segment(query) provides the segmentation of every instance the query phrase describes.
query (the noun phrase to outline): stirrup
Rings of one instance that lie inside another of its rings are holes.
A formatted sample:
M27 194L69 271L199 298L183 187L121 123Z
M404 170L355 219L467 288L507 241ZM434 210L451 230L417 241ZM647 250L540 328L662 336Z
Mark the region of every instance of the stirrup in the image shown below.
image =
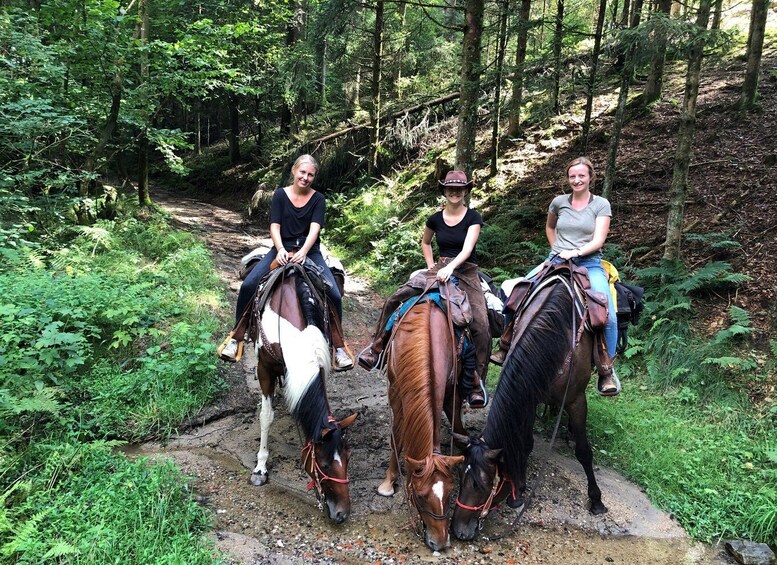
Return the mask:
M601 388L602 381L607 375L599 375L598 378L596 387L597 393L601 396L616 396L620 394L621 390L621 384L613 368L610 376L615 386L615 390L602 391Z
M223 360L231 362L238 362L242 358L244 343L242 340L237 342L237 349L236 354L234 360L231 358L222 357L222 353L225 348L234 337L234 331L231 331L229 334L220 345L217 350L217 356Z

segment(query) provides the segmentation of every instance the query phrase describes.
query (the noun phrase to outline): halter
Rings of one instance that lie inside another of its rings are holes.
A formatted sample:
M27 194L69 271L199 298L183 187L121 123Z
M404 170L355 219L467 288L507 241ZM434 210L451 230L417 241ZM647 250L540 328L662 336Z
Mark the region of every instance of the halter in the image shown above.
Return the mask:
M350 482L348 477L341 479L327 475L320 467L316 459L315 452L315 448L312 438L304 445L302 449L303 465L307 470L308 460L311 464L311 472L312 478L305 489L310 490L315 489L319 502L325 498L323 491L322 483L327 480L341 484L347 484Z
M411 482L407 482L407 493L406 497L415 509L417 514L417 520L414 525L417 535L421 536L421 532L425 530L425 526L422 515L425 514L436 520L448 520L448 513L444 514L437 514L419 506L416 492Z

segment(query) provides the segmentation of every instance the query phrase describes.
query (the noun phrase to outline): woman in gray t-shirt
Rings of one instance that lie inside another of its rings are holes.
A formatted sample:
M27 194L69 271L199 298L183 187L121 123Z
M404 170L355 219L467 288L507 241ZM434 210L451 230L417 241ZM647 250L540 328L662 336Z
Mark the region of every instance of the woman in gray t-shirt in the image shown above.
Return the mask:
M617 333L617 325L616 314L610 290L608 277L602 266L602 256L601 249L607 237L612 213L609 201L590 192L596 177L591 161L583 156L570 161L566 168L566 178L572 194L563 194L554 198L549 207L545 231L551 249L548 260L572 260L576 265L585 267L588 271L592 289L604 293L609 299L609 314L605 332L608 354L612 358L616 355ZM600 375L598 390L602 395L613 395L619 393L619 385L614 371L609 375ZM503 360L504 351L498 350L491 358L496 364ZM542 268L542 264L528 274L527 278L533 277Z

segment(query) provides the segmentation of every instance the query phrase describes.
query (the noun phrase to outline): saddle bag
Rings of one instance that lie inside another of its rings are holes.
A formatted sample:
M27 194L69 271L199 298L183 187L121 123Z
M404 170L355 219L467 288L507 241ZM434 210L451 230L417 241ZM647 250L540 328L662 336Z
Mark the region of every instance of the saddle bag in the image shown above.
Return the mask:
M644 307L643 300L644 288L624 283L617 280L614 284L616 294L617 310L618 335L617 352L622 353L628 347L628 329L629 325L637 325Z
M602 329L606 326L608 318L608 298L604 293L590 289L585 290L589 322L593 330Z
M453 325L462 327L467 326L472 322L472 313L470 304L466 293L450 281L448 284L440 285L439 289L442 297L449 302Z

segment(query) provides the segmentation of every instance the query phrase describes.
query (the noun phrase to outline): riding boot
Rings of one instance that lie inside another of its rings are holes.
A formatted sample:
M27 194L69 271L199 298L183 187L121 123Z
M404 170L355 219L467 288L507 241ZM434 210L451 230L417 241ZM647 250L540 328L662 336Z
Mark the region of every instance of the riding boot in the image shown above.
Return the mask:
M360 366L369 371L373 369L377 366L384 348L384 344L385 334L377 337L363 350L359 354L357 359Z
M477 352L475 347L469 340L465 340L462 350L461 356L462 368L462 397L466 399L471 408L482 408L486 403L486 399L480 377L477 371Z
M614 370L615 356L610 357L607 351L606 345L606 341L603 334L599 333L595 336L594 343L594 362L598 373L597 392L602 396L615 396L619 394L621 390L621 384Z
M513 333L513 322L514 318L512 318L506 322L504 330L499 340L498 346L492 353L490 359L494 364L501 366L504 362L512 341Z

